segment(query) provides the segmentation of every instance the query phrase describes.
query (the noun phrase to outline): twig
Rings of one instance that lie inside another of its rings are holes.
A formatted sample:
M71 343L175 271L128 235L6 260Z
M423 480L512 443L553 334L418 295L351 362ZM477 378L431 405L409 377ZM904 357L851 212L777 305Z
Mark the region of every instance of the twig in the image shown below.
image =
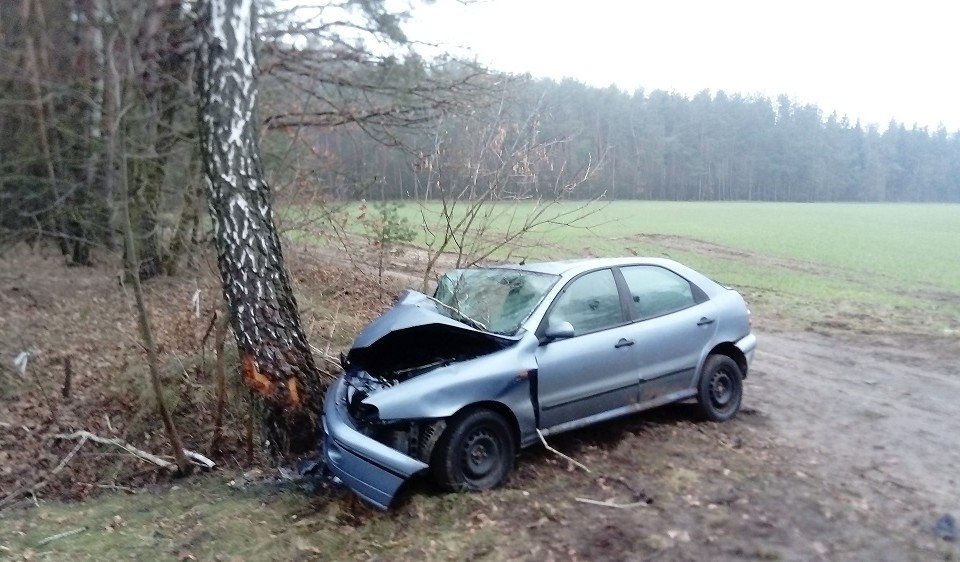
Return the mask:
M216 400L213 431L209 448L209 452L212 456L218 448L222 433L222 424L226 403L226 378L224 349L226 336L229 325L228 316L224 315L224 319L217 323L215 335L215 360Z
M588 504L601 506L615 508L623 509L646 506L648 504L643 501L624 504L618 504L607 501L600 501L587 498L582 498L576 497L575 501Z
M61 391L62 398L65 400L69 400L71 394L73 373L71 356L67 355L64 359L64 382Z
M72 459L89 438L85 436L81 436L80 441L61 461L52 471L43 478L38 480L31 484L22 487L3 498L0 502L0 508L4 507L18 497L28 491L34 493L48 483L52 477L65 467L68 462Z
M310 344L310 346L314 353L319 354L320 358L338 367L338 369L341 365L339 359L333 357L328 355L322 350Z
M138 491L135 489L130 487L113 484L103 484L96 483L92 484L84 484L87 486L97 488L108 489L118 491L120 491L131 494L134 494Z
M569 462L582 469L588 473L593 473L590 469L581 463L577 461L563 453L549 446L540 430L536 428L536 431L542 443L547 450L553 453L558 455L563 458Z
M87 527L79 527L56 534L45 538L37 542L36 547L42 547L54 541L84 532L87 530Z
M214 327L218 318L218 311L214 310L209 324L205 331L201 341L201 347L205 347L206 342Z
M327 339L327 343L323 352L323 357L329 357L329 351L335 331L337 324L339 314L340 306L339 302L337 308L334 314L333 321L331 327L330 332Z

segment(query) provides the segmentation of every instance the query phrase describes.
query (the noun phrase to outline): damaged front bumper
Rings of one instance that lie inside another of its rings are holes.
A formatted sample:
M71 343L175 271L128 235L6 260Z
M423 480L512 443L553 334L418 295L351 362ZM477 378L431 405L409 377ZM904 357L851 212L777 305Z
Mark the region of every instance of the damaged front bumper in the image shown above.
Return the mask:
M429 466L359 432L347 411L347 385L341 376L327 392L324 405L323 426L325 437L324 457L328 470L356 494L381 509L387 509L401 485L412 476Z

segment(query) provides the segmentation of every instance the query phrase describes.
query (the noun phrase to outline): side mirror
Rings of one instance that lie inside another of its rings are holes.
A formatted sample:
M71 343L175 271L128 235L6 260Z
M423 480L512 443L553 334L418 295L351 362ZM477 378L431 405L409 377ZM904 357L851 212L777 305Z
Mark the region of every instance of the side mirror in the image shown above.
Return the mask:
M572 324L566 321L555 323L550 323L544 333L543 344L554 340L571 338L575 336L575 330Z

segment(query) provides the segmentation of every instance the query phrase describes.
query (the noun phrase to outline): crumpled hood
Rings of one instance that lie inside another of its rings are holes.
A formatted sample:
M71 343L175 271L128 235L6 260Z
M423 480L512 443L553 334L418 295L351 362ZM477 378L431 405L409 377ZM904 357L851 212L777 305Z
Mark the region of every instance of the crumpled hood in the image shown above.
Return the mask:
M408 289L399 298L398 302L390 309L363 329L355 339L344 366L347 371L364 370L375 376L394 379L405 378L397 375L398 371L408 371L456 361L466 360L498 351L516 343L518 339L479 330L451 318L439 312L437 303L422 293Z

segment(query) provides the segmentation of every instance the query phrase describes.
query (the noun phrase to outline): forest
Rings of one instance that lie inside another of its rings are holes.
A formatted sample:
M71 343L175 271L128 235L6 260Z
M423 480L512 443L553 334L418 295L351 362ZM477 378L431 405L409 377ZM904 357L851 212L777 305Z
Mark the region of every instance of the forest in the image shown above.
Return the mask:
M940 127L935 131L892 121L883 129L873 124L865 126L835 114L825 115L817 106L797 104L783 94L775 99L705 90L691 98L662 90L623 92L614 87L599 89L569 79L560 81L515 76L495 116L481 118L488 123L497 122L511 134L548 140L554 147L538 174L541 190L556 182L556 170L594 166L590 176L568 195L575 198L594 198L687 201L716 201L721 200L811 202L838 201L879 202L960 202L960 145L957 134ZM316 133L317 142L344 163L347 169L379 171L385 179L378 193L387 198L429 198L429 192L416 191L417 174L404 153L369 140L359 142L351 132L330 130ZM458 115L437 131L445 147L470 143L476 128ZM436 149L434 132L415 141L428 149ZM346 191L363 183L353 181L341 185ZM334 176L324 176L327 185L338 185Z

